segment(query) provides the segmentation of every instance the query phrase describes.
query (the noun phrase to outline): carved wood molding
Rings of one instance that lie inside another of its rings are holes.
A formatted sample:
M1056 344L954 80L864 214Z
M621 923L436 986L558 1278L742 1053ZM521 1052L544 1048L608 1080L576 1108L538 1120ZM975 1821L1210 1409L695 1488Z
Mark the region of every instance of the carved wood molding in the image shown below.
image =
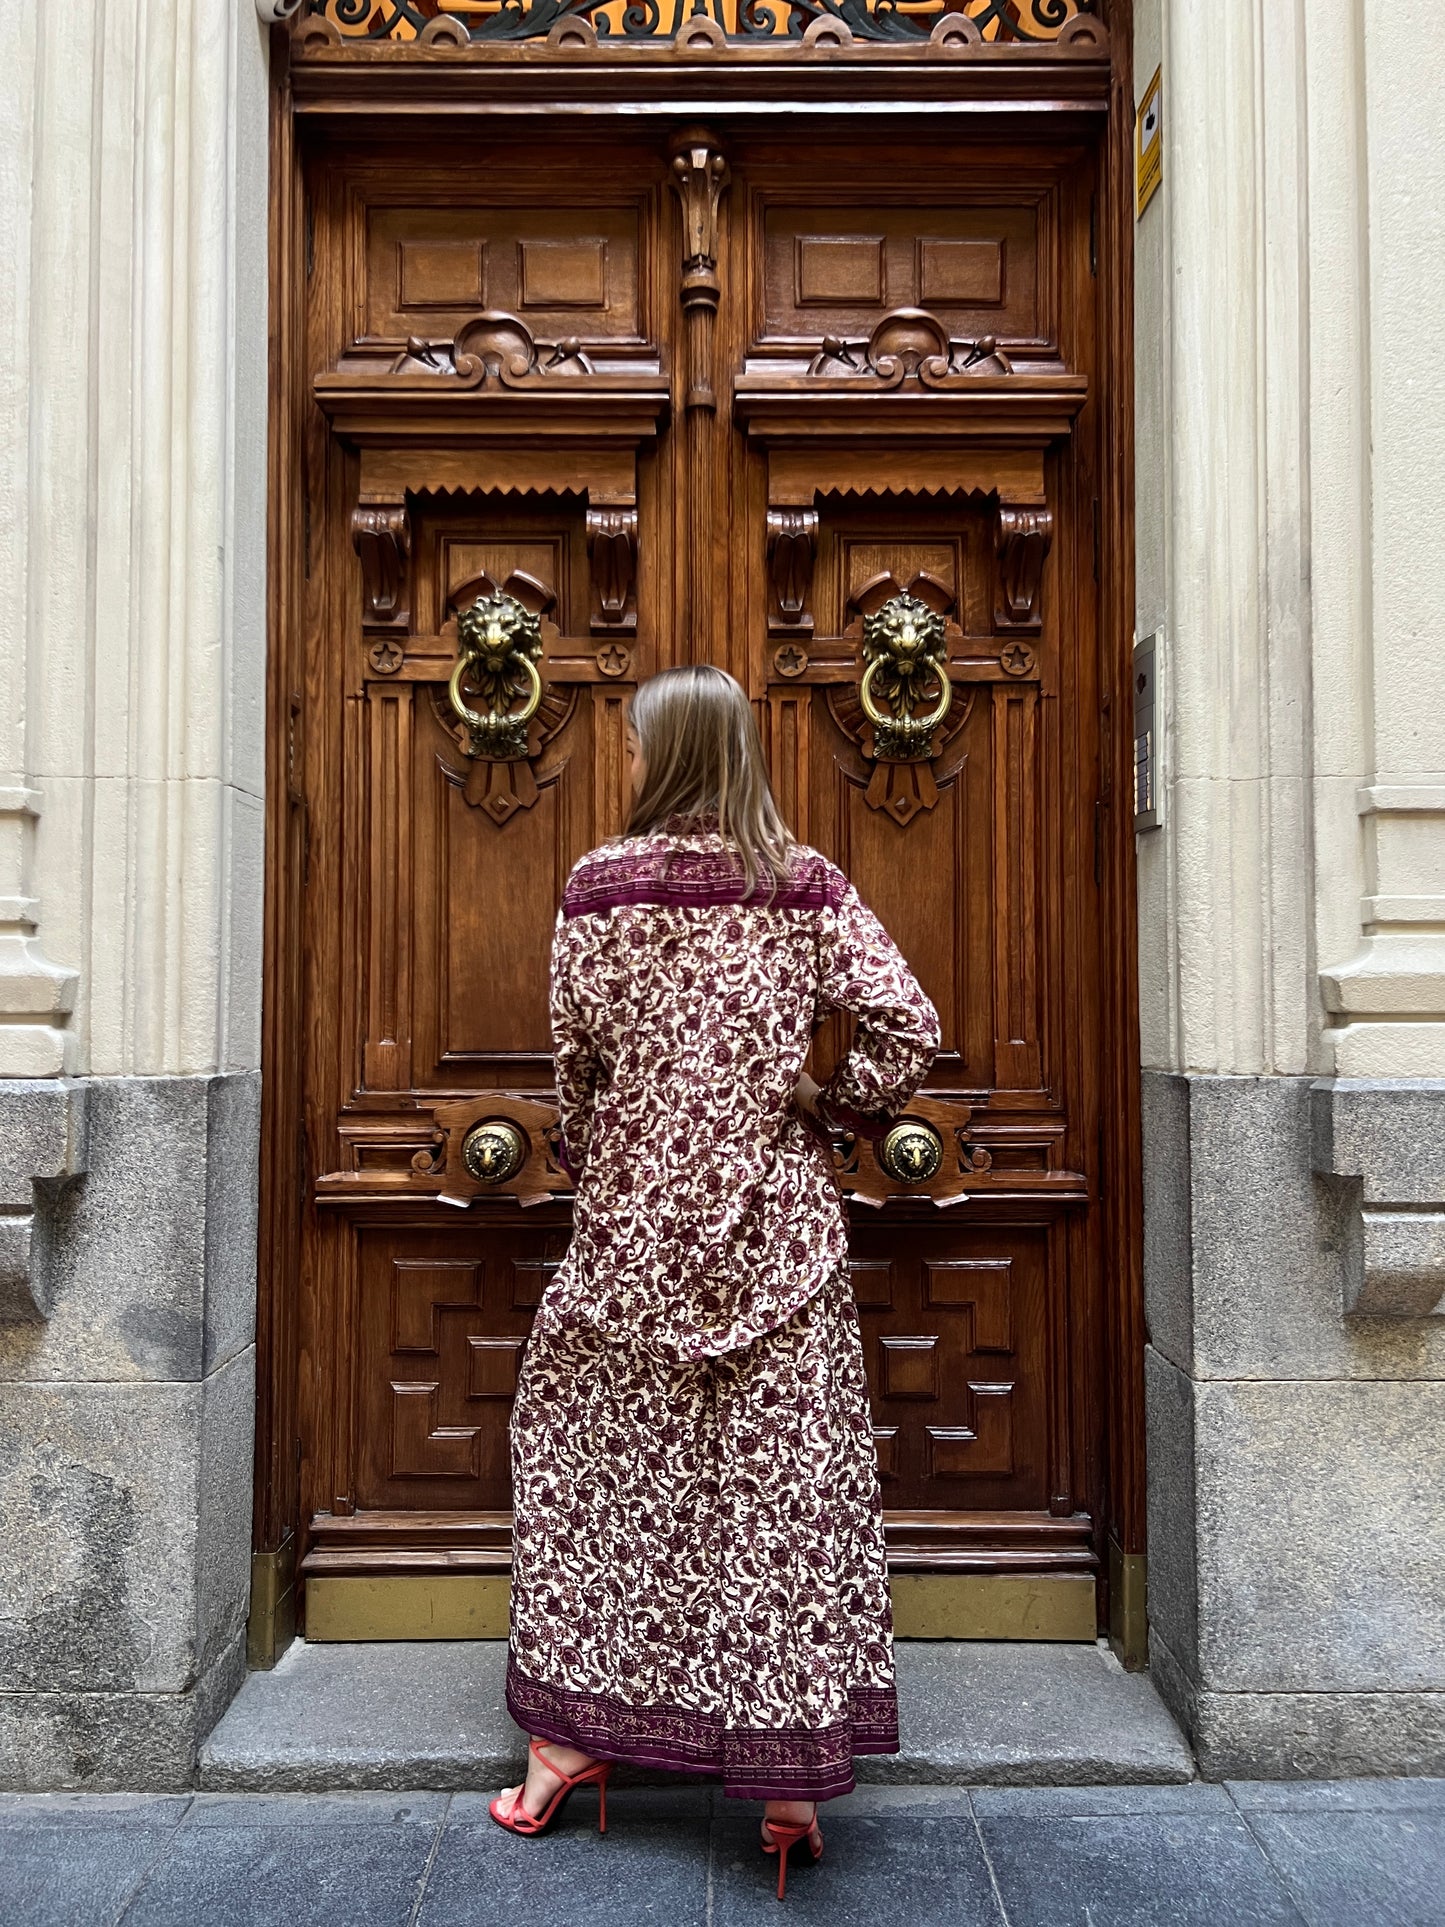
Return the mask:
M1043 566L1052 541L1054 517L1050 508L1034 506L1022 507L1001 503L995 521L996 591L994 617L996 627L1037 629L1041 623L1041 590Z
M932 390L962 380L1015 373L1015 359L996 337L955 338L938 318L923 309L897 308L882 316L867 338L850 339L826 336L809 362L807 372L810 378L840 377L869 379L880 387L893 388L912 381Z
M809 637L813 630L813 617L807 606L816 556L819 516L816 509L791 507L769 508L767 515L767 549L769 590L768 635Z
M571 436L651 441L670 403L669 387L657 346L540 337L513 313L487 310L462 325L451 339L362 340L352 344L312 382L315 399L338 433L362 443L411 440L434 429L451 440Z
M591 628L594 633L635 633L637 625L635 588L638 554L639 520L636 508L589 507L586 516L586 538L591 567L592 600Z
M413 541L406 502L369 503L363 501L352 511L351 524L352 541L361 562L363 582L363 627L407 629L410 623L410 560Z
M650 9L626 8L620 20L604 19L602 32L590 17L598 10L598 0L523 0L496 11L469 5L433 6L419 32L414 8L397 0L307 0L298 8L293 1L293 50L310 59L343 52L385 54L394 59L462 56L497 59L529 43L557 51L586 51L614 59L702 56L721 53L791 59L817 48L854 48L891 53L1000 54L1079 58L1107 51L1107 31L1088 0L1023 0L1007 7L996 0L939 0L907 14L872 0L799 0L794 11L808 20L805 31L781 31L773 14L736 0L719 0L714 15L688 14L689 0L666 0Z
M361 455L361 492L363 500L406 494L420 499L541 494L582 497L594 505L635 506L637 500L636 459L638 439L630 433L612 440L536 437L524 445L487 446L483 466L474 451L417 444L363 445Z
M685 312L692 316L716 312L721 294L718 270L720 200L731 176L727 161L715 138L704 132L689 132L675 139L671 152L671 181L681 204L683 228L683 271L679 294ZM715 405L715 396L694 403L690 392L688 405Z
M685 609L692 650L700 660L710 659L712 543L716 526L714 510L714 464L717 399L713 377L714 333L721 288L718 266L720 202L731 175L726 158L713 136L695 129L677 137L671 145L671 182L679 200L682 218L682 268L679 291L686 334L684 401L689 498L693 509L695 536L685 547L686 591Z

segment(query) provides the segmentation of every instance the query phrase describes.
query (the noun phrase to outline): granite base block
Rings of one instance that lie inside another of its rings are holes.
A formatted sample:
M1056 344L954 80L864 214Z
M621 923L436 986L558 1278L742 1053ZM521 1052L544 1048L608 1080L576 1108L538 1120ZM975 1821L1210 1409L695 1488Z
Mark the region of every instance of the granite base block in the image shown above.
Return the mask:
M255 1358L250 1350L202 1383L172 1385L0 1384L0 1691L184 1693L244 1625L248 1587Z
M1422 1195L1435 1189L1434 1153L1422 1151L1411 1163L1390 1148L1426 1112L1438 1142L1445 1142L1445 1087L1412 1088L1409 1106L1391 1108L1375 1100L1347 1109L1350 1134L1321 1141L1321 1087L1306 1077L1226 1077L1145 1071L1142 1082L1145 1304L1151 1341L1175 1366L1198 1379L1445 1379L1445 1319L1393 1315L1433 1294L1420 1277L1433 1265L1438 1236L1432 1219L1445 1202ZM1366 1180L1326 1174L1321 1159L1345 1156L1360 1164L1378 1154L1393 1196L1370 1197ZM1362 1296L1365 1267L1370 1266L1376 1297Z
M259 1075L238 1072L221 1076L83 1079L74 1086L87 1115L85 1173L54 1191L44 1212L48 1316L25 1324L0 1325L0 1380L172 1382L199 1380L248 1346L254 1337L256 1225L259 1145ZM0 1085L0 1136L7 1120Z
M1207 1383L1194 1387L1195 1496L1198 1542L1198 1677L1211 1690L1280 1693L1445 1691L1445 1508L1440 1501L1437 1442L1445 1437L1445 1383Z
M1382 1776L1439 1776L1445 1773L1445 1692L1278 1693L1220 1692L1201 1687L1158 1636L1151 1638L1151 1674L1163 1700L1192 1742L1201 1776L1210 1780L1341 1780Z
M260 1079L252 1073L219 1076L78 1079L87 1121L85 1169L45 1202L49 1316L0 1327L0 1782L22 1788L190 1784L198 1745L241 1678L249 1581L253 1470L255 1261Z
M129 1692L0 1692L0 1788L9 1791L184 1791L195 1784L198 1753L202 1743L239 1689L245 1674L244 1636L238 1637L186 1691L173 1693Z

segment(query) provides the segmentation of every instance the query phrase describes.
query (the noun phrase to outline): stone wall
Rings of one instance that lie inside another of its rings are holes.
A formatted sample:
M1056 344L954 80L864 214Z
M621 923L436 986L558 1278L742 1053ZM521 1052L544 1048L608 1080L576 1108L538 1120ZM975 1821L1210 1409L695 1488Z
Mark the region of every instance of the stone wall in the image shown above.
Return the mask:
M0 1059L0 1219L0 1786L187 1785L197 1744L239 1679L251 1533L264 713L268 135L266 39L252 7L201 0L22 0L8 11L0 90L0 658Z
M0 1565L5 1595L0 1617L0 1787L187 1786L198 1745L244 1673L250 1546L259 1076L247 1073L205 1077L78 1080L86 1117L85 1174L48 1190L39 1211L48 1318L0 1325Z
M1137 12L1137 89L1164 65L1165 185L1137 226L1138 634L1161 634L1164 827L1139 836L1150 1485L1149 1574L1152 1667L1212 1774L1445 1770L1445 1534L1437 1494L1445 1420L1445 767L1445 548L1431 531L1445 471L1445 86L1421 56L1433 30L1430 7L1408 0L1385 20L1342 0L1200 8L1188 0L1155 0Z

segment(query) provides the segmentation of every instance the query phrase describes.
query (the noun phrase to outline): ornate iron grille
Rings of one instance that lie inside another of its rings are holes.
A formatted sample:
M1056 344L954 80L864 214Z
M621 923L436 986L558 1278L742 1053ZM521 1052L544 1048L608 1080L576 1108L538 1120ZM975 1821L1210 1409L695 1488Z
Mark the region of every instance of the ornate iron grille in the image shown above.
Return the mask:
M961 14L973 21L986 41L1051 42L1075 14L1096 12L1096 0L445 0L308 0L302 14L327 16L346 38L413 40L430 21L444 15L465 26L474 41L508 41L545 37L558 22L568 18L588 19L600 38L641 40L673 38L693 17L713 20L731 40L742 42L777 37L800 38L815 20L833 18L847 27L856 40L898 42L926 39L944 13Z

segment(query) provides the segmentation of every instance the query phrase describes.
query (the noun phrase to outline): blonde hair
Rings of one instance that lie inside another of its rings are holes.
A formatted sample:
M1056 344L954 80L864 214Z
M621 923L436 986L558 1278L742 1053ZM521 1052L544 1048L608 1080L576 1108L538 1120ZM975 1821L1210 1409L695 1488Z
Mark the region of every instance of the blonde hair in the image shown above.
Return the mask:
M715 817L718 830L740 859L748 896L765 875L774 891L786 878L793 839L782 818L771 789L754 714L741 685L728 673L709 665L685 665L663 671L640 685L630 705L629 721L646 763L644 781L633 801L624 836L646 835L677 819L692 823Z

